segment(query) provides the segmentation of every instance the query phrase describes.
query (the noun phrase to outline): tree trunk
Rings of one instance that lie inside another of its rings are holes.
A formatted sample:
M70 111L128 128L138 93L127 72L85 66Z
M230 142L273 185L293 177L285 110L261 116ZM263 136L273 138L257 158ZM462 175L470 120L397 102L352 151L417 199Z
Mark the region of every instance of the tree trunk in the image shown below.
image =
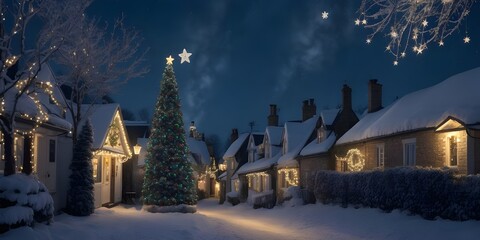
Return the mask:
M24 152L23 165L22 172L26 174L26 175L30 175L32 172L32 153L31 151L32 137L31 135L27 135L25 136L24 137Z
M3 130L2 131L4 139L4 153L5 163L4 176L7 176L15 174L15 168L14 147L14 138L13 134L9 134L9 133Z

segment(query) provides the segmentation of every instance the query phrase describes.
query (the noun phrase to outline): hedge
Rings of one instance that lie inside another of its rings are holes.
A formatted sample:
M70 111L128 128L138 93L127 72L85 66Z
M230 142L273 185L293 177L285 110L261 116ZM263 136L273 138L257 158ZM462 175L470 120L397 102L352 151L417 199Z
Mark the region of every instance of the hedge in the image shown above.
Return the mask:
M480 219L480 175L458 175L450 169L438 169L411 167L401 167L392 169L355 172L318 171L309 179L311 188L309 190L313 192L317 201L324 204L341 204L344 208L349 206L379 208L387 212L397 209L419 215L430 220L440 217L445 219L458 220Z

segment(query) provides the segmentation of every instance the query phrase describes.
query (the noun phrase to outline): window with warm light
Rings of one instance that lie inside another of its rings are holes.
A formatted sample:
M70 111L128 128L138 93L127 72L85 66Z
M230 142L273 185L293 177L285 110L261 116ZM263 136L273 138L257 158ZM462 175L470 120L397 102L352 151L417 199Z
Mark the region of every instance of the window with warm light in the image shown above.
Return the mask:
M92 160L93 174L94 182L97 183L101 182L101 161L99 161L99 158L93 158Z
M450 136L448 139L449 146L448 150L449 162L449 166L457 166L458 162L458 158L457 143L458 141L456 136Z

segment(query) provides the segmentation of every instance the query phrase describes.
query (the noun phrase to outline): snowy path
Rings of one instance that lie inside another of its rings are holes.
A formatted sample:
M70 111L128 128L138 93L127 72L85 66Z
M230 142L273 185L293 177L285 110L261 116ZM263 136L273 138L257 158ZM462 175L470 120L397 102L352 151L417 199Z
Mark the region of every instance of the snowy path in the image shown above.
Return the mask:
M455 222L443 220L431 221L424 220L417 216L410 216L397 212L386 214L374 209L344 209L337 206L313 205L294 207L277 207L273 209L259 209L255 210L244 204L233 207L228 204L220 205L213 198L199 202L197 214L182 214L178 213L160 214L147 213L132 207L121 206L110 209L103 208L99 209L90 217L74 217L64 214L56 217L54 225L48 226L37 224L34 229L28 228L16 229L0 236L0 239L79 240L95 239L118 240L126 239L131 240L170 239L180 240L193 239L479 239L480 233L480 221Z

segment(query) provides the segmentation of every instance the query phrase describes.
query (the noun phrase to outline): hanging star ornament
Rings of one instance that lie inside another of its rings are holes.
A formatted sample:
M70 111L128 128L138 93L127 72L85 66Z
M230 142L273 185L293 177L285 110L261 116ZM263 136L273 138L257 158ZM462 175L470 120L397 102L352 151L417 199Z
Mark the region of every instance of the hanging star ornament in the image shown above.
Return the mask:
M327 20L325 19L329 19L328 18L329 13L325 11L323 12L322 13L322 19Z
M186 49L184 48L182 53L177 55L179 55L180 58L181 56L181 64L183 64L183 62L191 63L190 62L189 58L192 54L193 53L188 53Z
M463 40L464 40L464 43L469 43L471 41L470 37L466 36Z
M173 65L174 58L172 58L171 54L170 56L166 58L167 62L167 65Z

